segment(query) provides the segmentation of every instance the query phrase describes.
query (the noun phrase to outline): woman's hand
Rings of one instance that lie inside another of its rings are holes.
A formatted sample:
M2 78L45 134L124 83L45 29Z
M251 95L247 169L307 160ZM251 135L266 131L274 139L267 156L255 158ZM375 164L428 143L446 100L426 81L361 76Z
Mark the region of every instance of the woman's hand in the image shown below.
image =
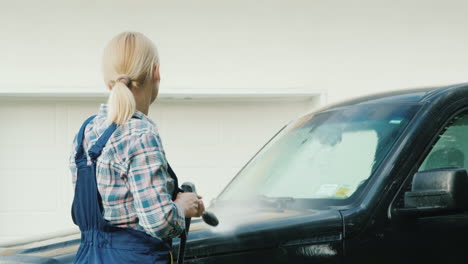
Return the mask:
M197 195L196 193L178 193L176 200L174 202L183 209L185 214L185 218L200 217L204 213L205 209L202 199L202 197Z

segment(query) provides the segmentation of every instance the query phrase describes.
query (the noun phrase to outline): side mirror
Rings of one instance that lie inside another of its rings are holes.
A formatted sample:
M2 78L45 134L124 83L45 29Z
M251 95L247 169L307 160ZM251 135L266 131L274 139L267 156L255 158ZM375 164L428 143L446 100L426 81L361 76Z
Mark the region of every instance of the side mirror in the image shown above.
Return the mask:
M412 188L410 192L406 192L404 198L404 208L399 208L394 210L395 214L400 216L413 217L430 216L435 215L448 214L452 212L460 212L468 209L468 175L466 169L456 168L449 168L445 169L437 169L418 172L414 176L412 184Z

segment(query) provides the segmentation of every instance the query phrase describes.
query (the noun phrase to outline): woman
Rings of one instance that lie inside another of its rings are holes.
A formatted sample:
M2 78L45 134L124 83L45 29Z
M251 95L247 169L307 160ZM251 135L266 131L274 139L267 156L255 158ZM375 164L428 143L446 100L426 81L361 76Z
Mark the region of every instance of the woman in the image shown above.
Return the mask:
M101 105L98 114L87 119L74 139L70 162L75 192L72 211L73 220L80 228L82 234L80 247L75 258L75 263L172 263L171 246L171 239L184 232L185 218L200 217L205 210L201 198L195 194L178 192L177 179L167 163L159 134L155 123L147 117L150 105L155 101L158 93L160 77L157 51L153 43L141 33L131 32L124 32L113 38L105 48L103 59L103 73L105 82L110 92L108 103Z

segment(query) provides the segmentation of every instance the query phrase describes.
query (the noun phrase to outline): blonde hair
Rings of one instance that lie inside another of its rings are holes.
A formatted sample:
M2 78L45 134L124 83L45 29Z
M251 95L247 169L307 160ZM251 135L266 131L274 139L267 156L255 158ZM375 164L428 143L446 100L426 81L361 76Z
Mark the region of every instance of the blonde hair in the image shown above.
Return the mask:
M107 45L104 50L102 67L104 80L111 90L108 100L107 124L115 123L121 125L130 120L136 109L136 104L134 96L130 88L140 89L151 79L154 65L159 63L159 60L156 47L151 40L142 34L137 32L123 32L114 37Z

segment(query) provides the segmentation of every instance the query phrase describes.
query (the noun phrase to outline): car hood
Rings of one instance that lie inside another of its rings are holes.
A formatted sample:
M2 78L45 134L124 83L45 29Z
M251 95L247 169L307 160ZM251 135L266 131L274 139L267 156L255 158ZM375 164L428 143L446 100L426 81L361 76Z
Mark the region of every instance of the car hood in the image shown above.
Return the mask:
M218 227L211 227L200 220L192 221L185 253L185 259L209 257L213 255L228 254L235 252L280 248L285 249L292 247L296 248L313 245L327 245L327 243L341 241L343 228L341 214L336 210L298 210L255 208L250 209L230 207L226 210L213 208L213 212L217 215L219 222ZM322 251L326 254L339 254L333 249ZM174 253L178 248L178 241L174 241Z
M209 226L199 219L193 219L190 229L185 254L185 259L196 263L212 256L228 255L232 253L239 253L248 251L255 252L269 250L273 252L278 249L282 252L292 250L293 254L305 254L310 259L311 255L320 256L334 256L340 254L341 248L332 245L341 245L342 235L342 221L340 213L336 210L291 210L264 208L248 207L250 209L230 207L227 211L216 207L212 210L218 217L220 224L216 227ZM80 235L77 233L44 241L25 244L21 246L0 249L0 263L72 263L80 242ZM177 257L179 239L174 239L173 257Z

